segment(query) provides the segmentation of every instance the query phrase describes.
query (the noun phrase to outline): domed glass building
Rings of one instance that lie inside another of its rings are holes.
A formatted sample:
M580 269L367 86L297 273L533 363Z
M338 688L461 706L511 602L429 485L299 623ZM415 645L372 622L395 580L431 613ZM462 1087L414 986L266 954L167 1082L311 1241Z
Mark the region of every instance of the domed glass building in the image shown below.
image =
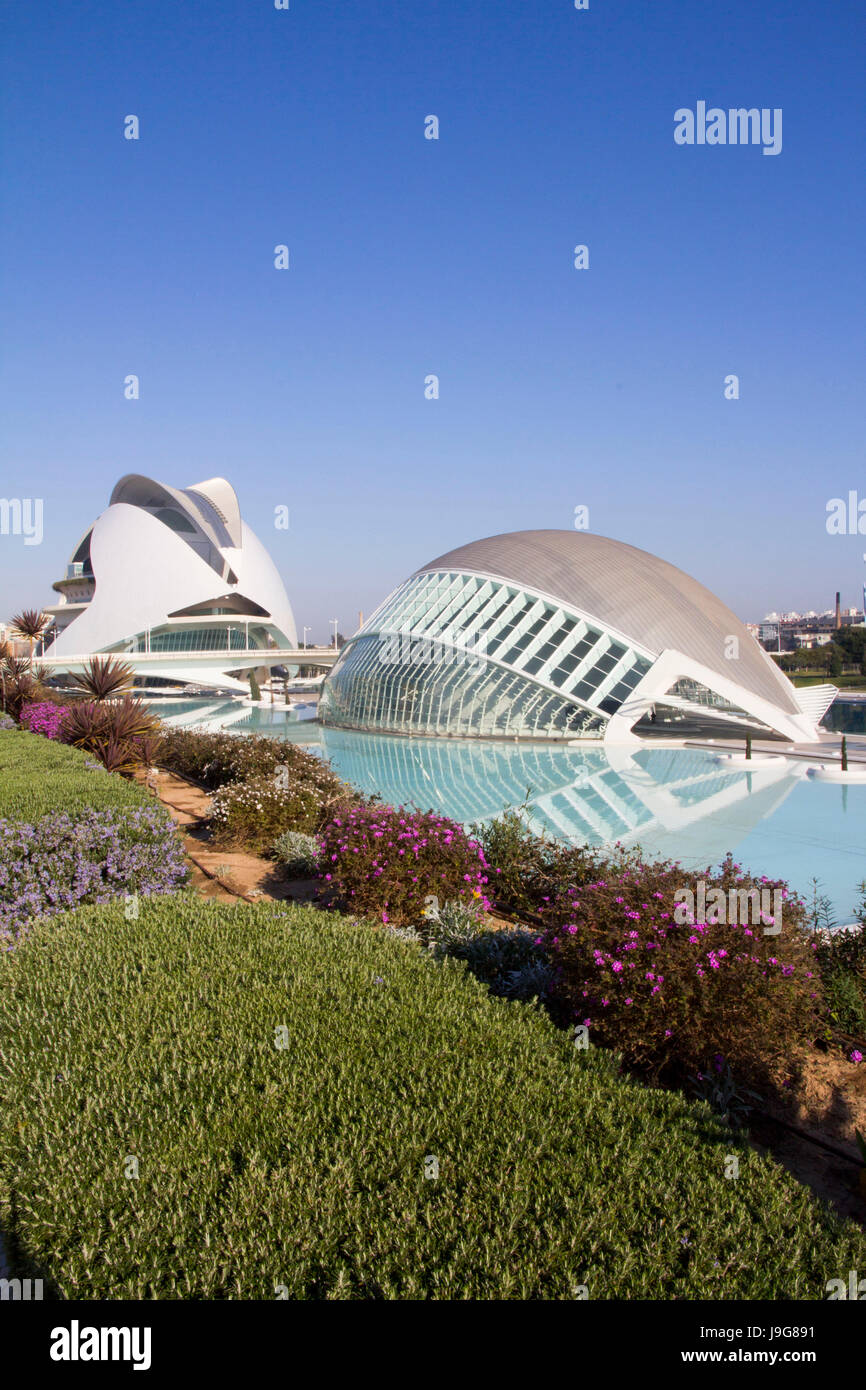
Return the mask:
M814 740L817 723L836 694L832 685L797 691L733 613L706 588L670 564L632 546L586 532L548 530L503 534L461 546L422 567L386 599L343 649L324 686L318 712L324 724L399 734L631 741L648 734L742 736L747 732L790 740Z

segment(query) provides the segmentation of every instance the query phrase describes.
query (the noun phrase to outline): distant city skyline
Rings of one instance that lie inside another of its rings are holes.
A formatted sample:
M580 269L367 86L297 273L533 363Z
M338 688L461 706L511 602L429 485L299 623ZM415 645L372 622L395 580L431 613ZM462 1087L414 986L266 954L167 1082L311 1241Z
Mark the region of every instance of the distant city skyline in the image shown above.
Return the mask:
M856 520L829 532L829 502L866 493L863 464L864 132L861 113L866 21L854 0L823 8L801 0L735 1L717 11L682 0L626 7L443 0L435 7L388 0L366 7L299 0L287 10L230 0L199 6L85 0L53 10L15 4L1 20L4 216L0 229L3 316L1 500L42 502L41 540L0 524L0 616L49 603L64 561L125 472L185 482L224 475L283 578L300 628L327 642L334 615L346 636L412 571L455 546L526 527L569 529L583 506L592 532L649 550L698 579L748 622L772 610L861 602L866 540ZM774 113L763 150L746 141L748 110ZM739 142L712 146L713 111L727 112ZM677 142L675 114L700 115L694 144Z

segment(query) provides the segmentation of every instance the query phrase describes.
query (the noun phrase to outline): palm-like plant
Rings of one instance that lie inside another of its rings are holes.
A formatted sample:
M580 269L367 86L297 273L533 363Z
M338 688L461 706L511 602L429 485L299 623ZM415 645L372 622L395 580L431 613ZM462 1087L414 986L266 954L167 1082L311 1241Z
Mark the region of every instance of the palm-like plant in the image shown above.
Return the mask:
M159 726L159 720L143 703L126 694L118 701L110 702L88 699L77 701L70 706L64 721L62 736L64 741L93 754L111 771L128 773L143 762L152 750L152 744L148 747L148 740L152 740Z
M0 661L0 692L2 692L3 710L17 720L20 716L21 710L24 704L38 696L40 688L38 682L32 675L28 661L8 655Z
M24 610L12 618L10 628L13 635L29 641L30 649L30 665L32 668L34 644L36 640L43 635L51 620L48 615L39 610Z
M122 699L110 706L108 710L108 718L111 731L115 736L121 739L138 741L149 736L153 736L159 727L160 722L143 701L125 694Z
M128 692L134 680L134 672L132 667L113 657L106 659L93 656L81 673L71 673L71 679L93 700L100 702L118 694Z
M11 656L6 658L3 664L6 677L17 683L26 681L31 682L29 661Z

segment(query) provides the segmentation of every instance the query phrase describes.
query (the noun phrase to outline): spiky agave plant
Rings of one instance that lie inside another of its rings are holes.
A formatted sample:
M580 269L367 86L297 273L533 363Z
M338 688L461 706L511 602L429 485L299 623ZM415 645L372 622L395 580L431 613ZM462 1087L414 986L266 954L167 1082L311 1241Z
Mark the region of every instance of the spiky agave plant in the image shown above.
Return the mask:
M51 620L48 615L39 610L24 610L12 618L10 626L13 635L29 641L29 663L32 668L34 644L36 640L43 635Z
M92 754L109 770L129 773L144 760L143 741L154 737L159 725L158 719L142 701L133 698L127 694L117 701L81 700L72 705L64 722L63 740Z
M63 742L82 748L95 753L99 744L107 735L107 708L94 700L79 700L70 706L68 714L64 722Z
M140 762L149 767L156 763L162 741L161 735L155 733L150 733L140 737L136 740L140 756Z
M71 673L72 681L83 690L90 699L97 701L103 701L131 689L134 677L134 671L129 665L113 657L104 658L92 657L81 673Z
M160 722L158 718L143 701L126 694L120 700L111 703L107 708L110 730L118 738L140 741L146 737L156 735Z
M2 695L4 711L18 720L24 704L36 698L39 692L39 687L31 672L27 660L8 655L0 664L0 688Z
M4 660L4 668L7 676L14 680L16 680L29 677L30 670L29 663L26 659L9 656Z
M112 733L100 744L97 755L107 771L119 773L126 776L130 776L141 763L140 751L134 741L119 739Z

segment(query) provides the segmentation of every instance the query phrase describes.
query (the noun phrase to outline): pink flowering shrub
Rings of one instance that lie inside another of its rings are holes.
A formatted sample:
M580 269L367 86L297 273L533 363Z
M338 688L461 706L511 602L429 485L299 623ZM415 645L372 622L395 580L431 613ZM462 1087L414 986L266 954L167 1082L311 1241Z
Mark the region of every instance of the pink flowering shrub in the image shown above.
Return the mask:
M544 915L547 924L539 937L554 967L552 990L554 1008L563 1021L588 1026L591 1041L621 1051L627 1064L655 1076L683 1077L704 1068L713 1056L727 1060L739 1078L765 1079L774 1060L787 1055L794 1044L811 1041L818 1032L823 993L813 945L803 928L803 905L780 884L745 876L729 858L718 871L688 876L681 866L666 862L646 864L636 855L623 853L606 866L596 881L561 892ZM722 921L700 920L685 911L674 894L700 877L710 888L741 891L778 889L782 897L781 932L771 935L777 921L770 915L755 922L736 912L724 912Z
M423 926L430 897L440 905L454 901L478 906L479 912L487 909L487 865L481 848L457 823L432 812L425 813L375 804L348 808L328 821L320 838L320 875L335 894L338 904L351 912L376 918L392 926Z
M44 702L31 702L24 705L21 711L20 722L23 727L31 732L39 734L56 741L61 738L64 721L68 708L44 700Z

